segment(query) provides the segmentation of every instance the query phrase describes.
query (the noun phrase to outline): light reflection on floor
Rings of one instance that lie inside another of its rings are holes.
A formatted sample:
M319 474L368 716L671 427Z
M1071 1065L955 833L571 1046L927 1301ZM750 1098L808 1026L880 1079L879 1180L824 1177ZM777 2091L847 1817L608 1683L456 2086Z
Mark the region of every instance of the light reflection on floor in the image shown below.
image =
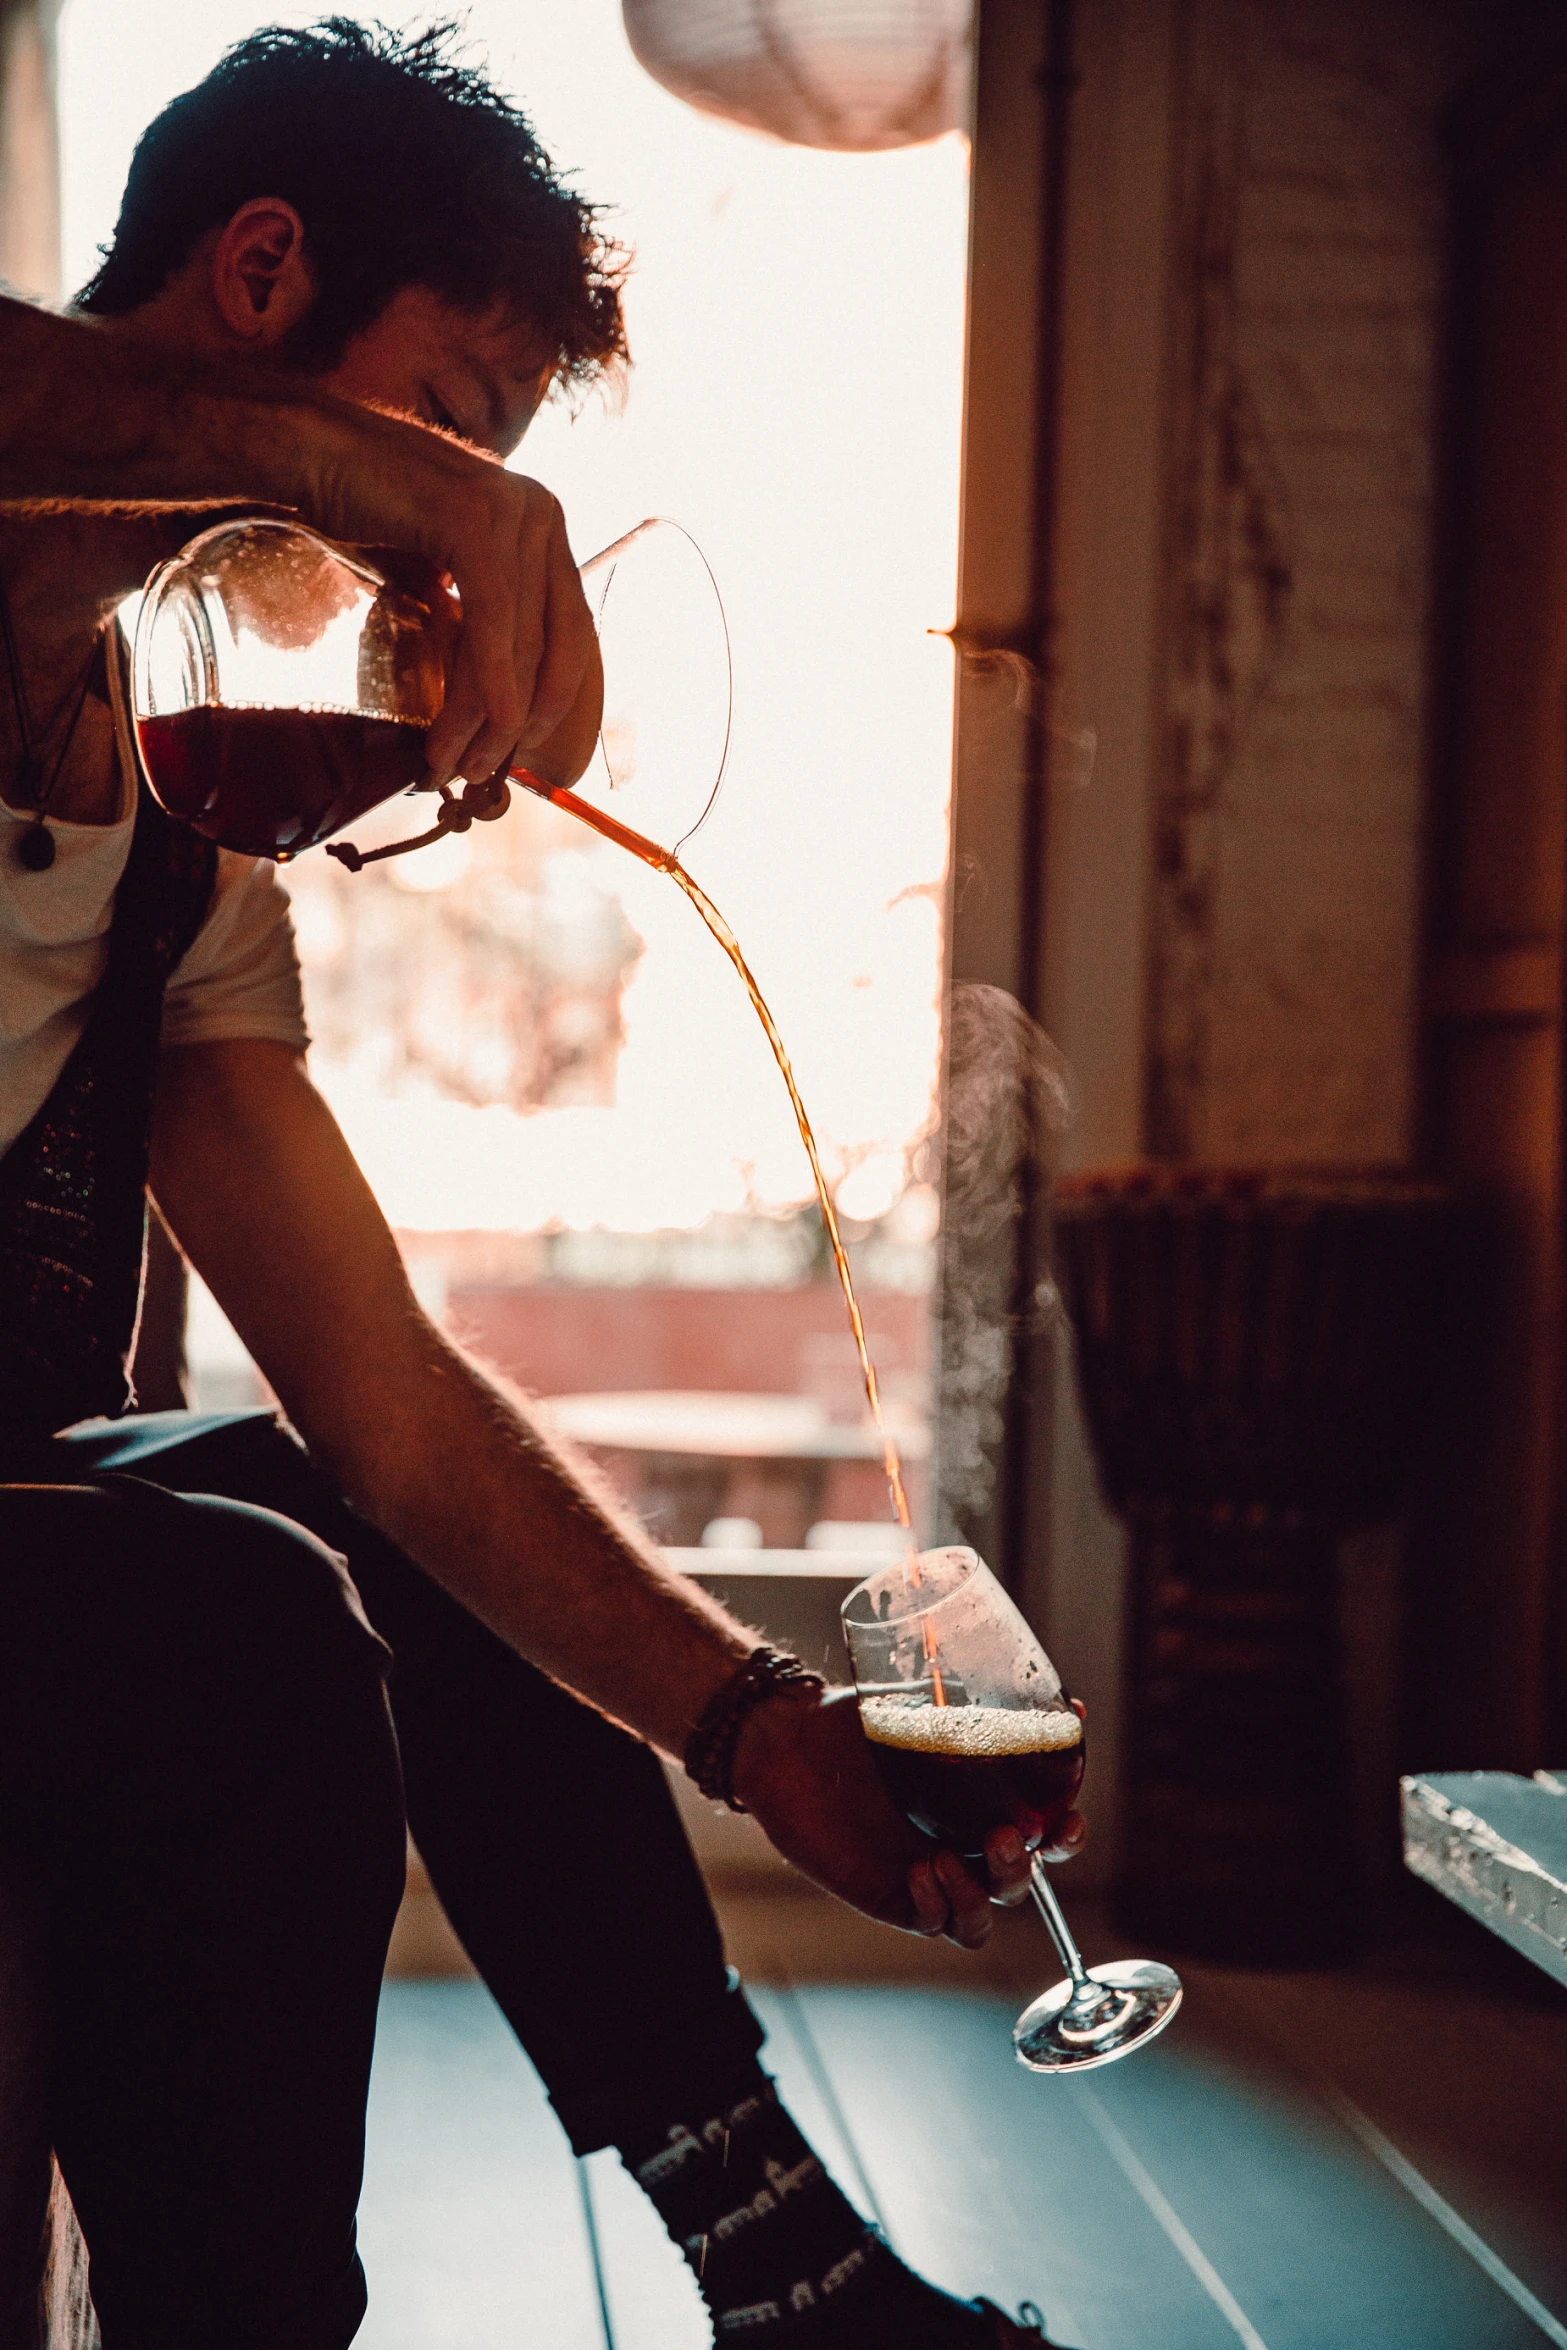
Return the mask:
M1043 2084L1013 2066L1006 2027L1014 2000L1001 1990L818 1984L757 1993L784 2093L846 2186L909 2258L950 2289L1042 2303L1058 2339L1098 2350L1485 2350L1524 2350L1567 2339L1562 2250L1552 2260L1549 2179L1535 2211L1504 2208L1507 2182L1421 2143L1417 2097L1406 2125L1379 2109L1445 2189L1450 2218L1461 2201L1485 2229L1466 2250L1319 2092L1310 2070L1315 1978L1242 1978L1197 1969L1187 2015L1157 2050L1088 2082ZM362 2238L373 2291L366 2350L496 2350L524 2343L579 2350L698 2350L709 2337L692 2285L647 2208L607 2153L579 2173L534 2078L478 1984L393 1982L386 1989L372 2103ZM1567 2013L1504 2010L1468 2055L1454 2051L1453 2093L1468 2102L1476 2065L1506 2098L1506 2048L1532 2056L1543 2116L1518 2110L1518 2131L1546 2129L1542 2159L1567 2181L1563 2139L1550 2139L1554 2071L1567 2059ZM1385 2056L1412 2019L1362 1984L1340 1979L1341 2013L1361 2005ZM1426 2070L1440 2067L1441 1998L1413 2017L1434 2027ZM1280 2026L1293 2013L1294 2048L1255 2030L1260 2016Z

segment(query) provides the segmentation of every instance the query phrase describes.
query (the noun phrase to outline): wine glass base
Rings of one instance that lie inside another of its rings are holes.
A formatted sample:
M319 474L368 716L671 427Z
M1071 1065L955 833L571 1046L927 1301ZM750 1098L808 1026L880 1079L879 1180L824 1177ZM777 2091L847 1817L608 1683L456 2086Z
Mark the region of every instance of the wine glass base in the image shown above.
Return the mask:
M1015 2055L1026 2068L1042 2072L1090 2069L1117 2060L1153 2038L1172 2020L1182 2000L1182 1984L1169 1967L1147 1959L1106 1963L1089 1970L1089 1980L1096 1990L1085 1998L1068 1977L1035 1999L1017 2020L1013 2032Z

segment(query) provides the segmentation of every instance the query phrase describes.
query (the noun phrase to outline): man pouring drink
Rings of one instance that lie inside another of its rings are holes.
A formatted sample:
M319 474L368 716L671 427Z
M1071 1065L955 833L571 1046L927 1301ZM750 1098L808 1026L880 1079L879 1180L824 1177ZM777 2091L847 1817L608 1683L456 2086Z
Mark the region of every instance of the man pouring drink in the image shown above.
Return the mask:
M858 2218L779 2103L652 1749L680 1757L820 1884L886 1923L979 1946L996 1902L1027 1897L1031 1840L1077 1841L1069 1796L951 1849L920 1835L887 1794L851 1694L828 1692L690 1585L514 1398L433 1328L412 1297L391 1235L307 1071L297 965L276 870L172 822L138 778L114 608L219 508L286 508L336 542L404 549L455 581L466 621L426 751L430 783L480 785L514 759L569 783L593 749L600 689L594 638L556 501L502 465L544 397L624 366L618 256L511 105L436 34L405 41L337 19L308 32L258 32L153 123L137 149L115 238L71 315L0 303L0 972L0 1870L37 1920L54 2033L46 2125L83 2223L106 2350L337 2350L366 2305L353 2232L377 1982L401 1883L405 1812L456 1929L541 2074L576 2151L615 2145L697 2270L719 2340L743 2331L786 2350L1005 2350L1025 2325L925 2284ZM147 1192L261 1365L286 1414L126 1416Z

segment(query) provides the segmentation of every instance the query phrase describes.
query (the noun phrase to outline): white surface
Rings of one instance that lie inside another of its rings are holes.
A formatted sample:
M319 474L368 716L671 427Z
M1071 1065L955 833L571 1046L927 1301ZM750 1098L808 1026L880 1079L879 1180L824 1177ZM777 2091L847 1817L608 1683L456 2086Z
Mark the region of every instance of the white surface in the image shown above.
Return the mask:
M892 1520L867 1521L820 1521L809 1528L804 1540L807 1551L846 1553L864 1557L870 1562L903 1554L909 1546L909 1536L905 1529Z
M727 1516L714 1518L703 1529L701 1546L704 1550L719 1549L751 1551L762 1549L763 1533L759 1522L749 1517Z
M666 1546L663 1556L678 1571L700 1576L794 1578L852 1584L865 1578L866 1560L862 1554L850 1551L739 1548L731 1550L705 1546L701 1548Z
M823 1406L806 1397L693 1390L653 1390L566 1394L543 1399L552 1418L563 1433L579 1442L637 1452L662 1452L741 1459L880 1460L883 1441L872 1423L833 1422ZM885 1408L889 1429L907 1460L924 1459L929 1447L928 1431L917 1415L888 1403Z

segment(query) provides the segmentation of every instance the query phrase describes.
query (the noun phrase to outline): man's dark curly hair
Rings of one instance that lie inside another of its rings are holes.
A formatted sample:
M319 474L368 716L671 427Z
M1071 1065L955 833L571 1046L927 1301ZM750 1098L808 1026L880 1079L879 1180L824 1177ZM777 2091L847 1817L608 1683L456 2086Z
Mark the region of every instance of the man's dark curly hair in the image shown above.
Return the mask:
M627 357L619 292L627 256L602 230L599 212L561 179L521 111L455 54L459 28L441 22L405 39L382 25L333 16L308 29L264 28L231 47L202 83L173 100L143 133L133 157L115 235L76 307L100 315L124 315L153 298L209 231L226 223L246 200L272 195L289 201L301 216L320 296L288 353L303 368L328 368L403 286L424 285L461 308L482 311L504 302L538 331L557 383L577 386L619 371Z

